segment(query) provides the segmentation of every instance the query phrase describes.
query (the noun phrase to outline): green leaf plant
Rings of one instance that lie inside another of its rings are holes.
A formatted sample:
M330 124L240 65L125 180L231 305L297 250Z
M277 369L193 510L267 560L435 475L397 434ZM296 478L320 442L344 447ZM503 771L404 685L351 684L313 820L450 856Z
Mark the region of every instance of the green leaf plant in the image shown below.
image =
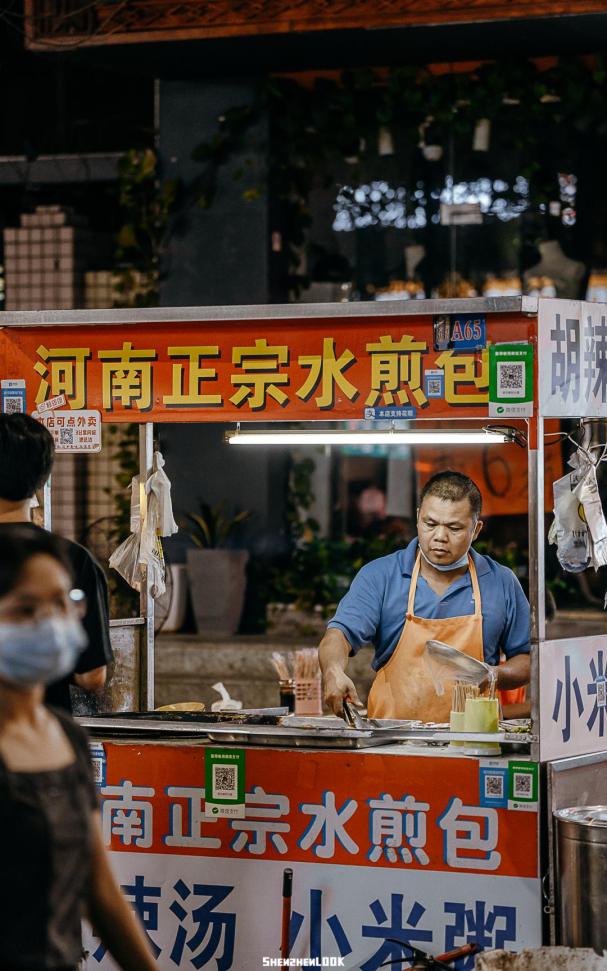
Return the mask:
M243 510L231 515L227 513L223 502L213 506L205 502L200 502L200 513L194 513L186 512L185 517L191 526L185 531L197 548L208 549L226 548L235 531L250 518L251 514L250 510Z

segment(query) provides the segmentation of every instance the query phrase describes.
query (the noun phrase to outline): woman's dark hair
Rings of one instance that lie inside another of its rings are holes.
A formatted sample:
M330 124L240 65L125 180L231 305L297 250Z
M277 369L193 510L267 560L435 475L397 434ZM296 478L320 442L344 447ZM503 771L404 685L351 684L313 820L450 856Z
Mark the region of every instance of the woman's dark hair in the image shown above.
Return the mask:
M40 528L25 524L0 524L0 597L5 596L16 586L27 562L35 555L45 554L53 557L72 577L72 572L65 545L62 539Z
M0 415L0 499L17 502L32 497L37 489L42 487L50 475L54 458L54 443L51 434L42 424L26 414L17 413L8 415Z

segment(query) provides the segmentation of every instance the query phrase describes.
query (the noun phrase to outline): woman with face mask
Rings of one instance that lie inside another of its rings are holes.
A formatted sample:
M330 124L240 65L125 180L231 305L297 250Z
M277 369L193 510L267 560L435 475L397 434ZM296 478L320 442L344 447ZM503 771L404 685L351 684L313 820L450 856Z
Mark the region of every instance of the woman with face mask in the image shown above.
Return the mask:
M43 704L44 686L72 670L87 641L79 618L85 606L80 592L73 589L61 541L50 534L0 527L0 968L4 971L76 971L82 956L80 921L85 912L118 965L126 971L152 971L156 966L142 932L112 875L102 839L86 736L67 715L48 709Z

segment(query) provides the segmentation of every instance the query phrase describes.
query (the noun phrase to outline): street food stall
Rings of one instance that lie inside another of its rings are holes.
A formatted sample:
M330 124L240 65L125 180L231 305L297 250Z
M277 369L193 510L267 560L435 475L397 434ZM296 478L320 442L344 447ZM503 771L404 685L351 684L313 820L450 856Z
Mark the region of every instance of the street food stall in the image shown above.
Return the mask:
M277 444L280 435L293 446L322 434L336 448L341 436L480 447L487 465L504 449L525 449L527 457L532 664L530 726L501 723L496 733L454 733L447 726L370 720L352 728L333 718L294 718L282 710L155 713L153 603L148 583L142 586L140 619L129 621L141 674L141 710L87 717L105 835L120 882L142 920L160 968L249 969L275 965L280 957L284 871L294 871L288 924L289 954L297 961L373 971L389 961L400 968L412 946L437 955L474 942L484 949L533 947L557 939L552 811L563 806L606 802L600 775L607 756L605 733L606 635L546 640L544 511L553 505L544 488L545 418L603 418L607 410L606 306L510 296L506 298L358 304L51 312L3 314L0 323L1 405L39 413L65 443L75 442L80 428L103 432L104 423L139 423L142 483L153 471L153 423L225 421L229 447L256 434ZM110 969L112 962L89 931L87 968ZM473 967L470 954L457 967Z

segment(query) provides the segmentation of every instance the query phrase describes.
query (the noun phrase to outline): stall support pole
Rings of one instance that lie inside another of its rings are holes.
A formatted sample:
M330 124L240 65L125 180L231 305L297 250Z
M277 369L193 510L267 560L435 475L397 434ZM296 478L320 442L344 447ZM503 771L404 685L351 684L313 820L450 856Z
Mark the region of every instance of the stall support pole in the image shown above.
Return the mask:
M544 419L538 415L529 421L528 478L529 577L531 668L531 699L532 735L539 740L540 734L540 652L546 635L545 588L545 490ZM543 786L540 797L540 819L548 818L547 835L547 848L540 850L540 871L542 878L542 890L544 902L544 914L548 915L548 934L550 942L554 944L554 906L553 835L550 814L550 795ZM531 759L540 763L540 741L533 741L531 747Z
M152 710L154 706L154 601L151 595L147 569L142 580L140 596L140 614L144 621L143 630L143 636L140 652L140 689L141 705L144 710ZM153 469L153 423L146 423L139 426L139 465L141 518L143 522L147 511L147 497L145 491L145 484Z
M544 422L542 417L536 417L530 420L529 429L528 473L529 533L529 590L531 626L530 634L531 646L531 694L533 735L537 735L539 726L539 654L540 646L546 635L545 589L544 462ZM532 752L532 757L539 761L539 751Z

